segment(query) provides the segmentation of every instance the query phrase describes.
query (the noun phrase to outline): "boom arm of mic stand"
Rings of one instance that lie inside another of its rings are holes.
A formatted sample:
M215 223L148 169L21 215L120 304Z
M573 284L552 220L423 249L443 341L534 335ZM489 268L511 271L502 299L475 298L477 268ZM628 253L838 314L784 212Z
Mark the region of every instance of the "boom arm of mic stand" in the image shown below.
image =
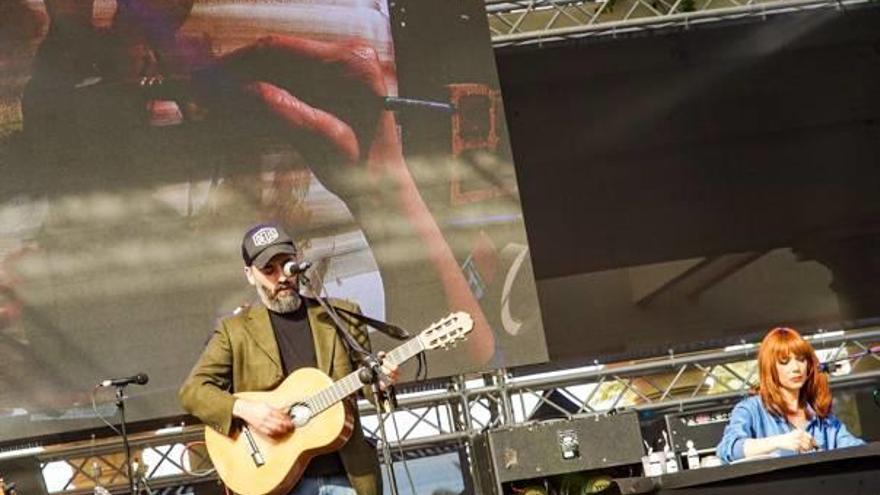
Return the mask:
M318 278L319 290L315 290L312 286L312 280L303 273L299 275L307 287L312 291L314 298L322 307L331 319L337 331L352 353L357 353L359 356L358 360L363 367L363 369L359 376L364 383L375 383L377 379L387 384L391 383L387 376L382 372L379 357L368 351L351 336L345 329L346 325L341 319L333 306L329 304L322 295L323 287L320 278ZM368 370L368 375L362 372Z
M323 285L318 277L319 286L317 292L312 285L311 279L304 273L299 275L307 287L311 290L314 297L331 318L337 330L348 345L351 351L359 353L363 368L359 376L362 382L371 384L373 393L373 399L379 419L379 432L388 475L392 495L398 495L397 483L393 465L393 460L385 431L381 405L385 401L381 400L384 392L378 382L383 380L389 384L388 377L382 372L380 361L376 355L366 350L345 330L345 326L332 306L322 297ZM363 376L365 370L369 376ZM363 378L370 378L369 383Z
M323 286L319 277L318 282L320 285L319 290L315 290L309 277L303 273L298 276L312 292L315 300L319 303L331 319L335 327L352 352L359 353L361 361L373 355L365 349L358 343L354 339L345 329L345 325L333 307L325 299L321 294L323 291Z

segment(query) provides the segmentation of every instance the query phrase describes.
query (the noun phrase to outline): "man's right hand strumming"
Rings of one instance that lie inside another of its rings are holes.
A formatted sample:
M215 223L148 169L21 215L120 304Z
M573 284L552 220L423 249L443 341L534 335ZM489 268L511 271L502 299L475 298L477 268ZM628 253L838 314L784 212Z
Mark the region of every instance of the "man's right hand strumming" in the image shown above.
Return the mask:
M291 418L282 410L261 402L255 402L241 399L237 399L233 406L233 416L244 420L252 429L261 434L272 437L279 437L291 432L294 428Z

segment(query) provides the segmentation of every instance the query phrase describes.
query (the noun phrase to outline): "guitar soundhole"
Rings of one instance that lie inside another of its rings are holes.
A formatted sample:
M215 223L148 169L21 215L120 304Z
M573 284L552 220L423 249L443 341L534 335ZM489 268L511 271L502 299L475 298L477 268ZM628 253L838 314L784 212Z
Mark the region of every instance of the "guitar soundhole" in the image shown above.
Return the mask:
M306 425L311 418L312 414L311 410L307 405L303 404L296 404L291 407L290 411L290 415L295 427L302 427Z

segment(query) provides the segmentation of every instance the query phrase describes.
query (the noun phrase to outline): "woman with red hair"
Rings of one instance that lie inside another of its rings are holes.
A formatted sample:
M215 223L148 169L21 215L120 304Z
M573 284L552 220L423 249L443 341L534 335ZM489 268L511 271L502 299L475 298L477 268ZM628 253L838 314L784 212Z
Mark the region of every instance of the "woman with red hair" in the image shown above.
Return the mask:
M825 450L860 445L864 442L850 433L844 424L831 413L832 399L827 375L819 370L819 361L813 348L795 329L781 327L770 330L761 343L757 357L760 382L756 394L743 400L734 407L723 437L716 450L718 455L725 464L741 459L771 454L788 455L816 450Z

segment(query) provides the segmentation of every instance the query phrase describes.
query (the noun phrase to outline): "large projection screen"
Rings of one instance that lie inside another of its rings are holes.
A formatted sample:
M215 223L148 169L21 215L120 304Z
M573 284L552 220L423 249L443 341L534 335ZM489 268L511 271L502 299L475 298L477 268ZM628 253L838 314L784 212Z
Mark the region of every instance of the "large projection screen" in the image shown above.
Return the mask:
M287 0L283 1L101 0L13 0L0 8L0 98L0 442L99 426L89 398L94 385L104 378L149 373L149 385L129 388L128 419L135 421L180 415L176 392L219 318L258 298L243 276L239 247L244 229L259 222L278 221L291 231L331 296L356 300L369 316L388 320L415 333L453 310L467 310L477 323L468 340L456 349L428 353L430 377L541 362L547 358L528 246L484 8L482 1ZM384 96L452 103L452 111L407 104L392 108ZM97 390L98 410L109 416L115 412L111 390ZM394 343L373 334L374 348L390 348ZM405 368L402 379L411 379L413 368Z

